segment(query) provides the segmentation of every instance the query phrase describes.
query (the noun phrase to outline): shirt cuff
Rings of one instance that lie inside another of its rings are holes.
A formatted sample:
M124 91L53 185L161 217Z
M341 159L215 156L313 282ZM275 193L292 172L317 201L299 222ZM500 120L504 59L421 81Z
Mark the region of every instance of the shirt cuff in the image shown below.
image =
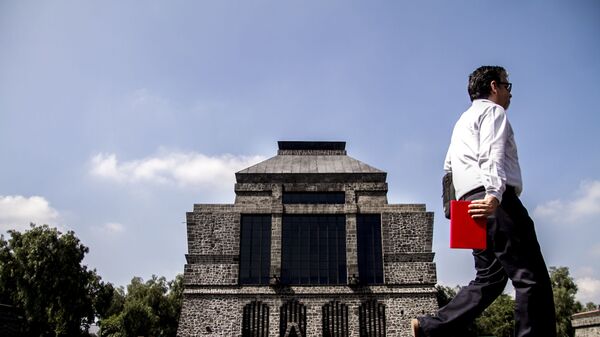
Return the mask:
M485 197L492 196L496 198L497 199L499 204L502 202L502 195L500 194L496 191L489 191L488 193L487 191Z

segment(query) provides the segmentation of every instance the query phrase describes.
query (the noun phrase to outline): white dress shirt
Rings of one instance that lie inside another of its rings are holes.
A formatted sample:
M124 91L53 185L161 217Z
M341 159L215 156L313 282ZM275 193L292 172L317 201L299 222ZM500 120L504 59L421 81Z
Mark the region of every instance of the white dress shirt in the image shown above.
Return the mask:
M444 167L445 172L452 172L454 186L457 200L473 189L483 186L486 191L486 196L490 195L496 197L500 203L507 184L514 187L518 196L522 190L522 180L514 134L503 107L487 99L478 99L473 101L471 107L461 115L454 128Z

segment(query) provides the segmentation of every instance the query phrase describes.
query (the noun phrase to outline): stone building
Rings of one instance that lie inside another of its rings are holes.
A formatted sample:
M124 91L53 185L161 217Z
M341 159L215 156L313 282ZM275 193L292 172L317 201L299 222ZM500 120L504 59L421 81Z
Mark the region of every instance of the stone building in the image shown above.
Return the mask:
M411 336L409 325L410 318L435 311L437 307L435 292L436 272L432 251L433 213L427 212L424 204L388 204L386 173L346 155L345 142L297 142L281 141L276 156L236 173L235 204L195 204L192 212L187 213L188 254L184 274L184 299L177 336L378 336Z
M600 309L595 310L576 314L572 316L572 325L575 331L575 337L596 337L600 336Z

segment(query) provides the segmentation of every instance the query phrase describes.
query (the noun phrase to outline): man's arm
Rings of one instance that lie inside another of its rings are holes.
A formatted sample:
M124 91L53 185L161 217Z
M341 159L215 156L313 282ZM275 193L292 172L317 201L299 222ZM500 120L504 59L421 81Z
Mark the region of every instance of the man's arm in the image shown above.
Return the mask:
M486 218L494 213L496 209L502 200L502 195L506 187L506 175L504 170L505 150L506 141L508 139L509 127L505 111L502 107L496 106L492 106L482 117L479 133L480 137L479 162L482 182L486 190L486 195L484 199L474 200L469 207L469 213L474 219L481 218Z

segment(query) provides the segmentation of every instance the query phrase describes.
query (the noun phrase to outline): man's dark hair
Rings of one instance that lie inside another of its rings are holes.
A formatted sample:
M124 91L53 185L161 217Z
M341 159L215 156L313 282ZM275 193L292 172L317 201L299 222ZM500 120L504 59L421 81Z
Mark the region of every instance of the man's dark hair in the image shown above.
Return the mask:
M506 74L506 70L500 66L481 66L471 73L469 77L468 90L471 101L478 99L488 98L491 93L491 87L490 85L492 81L500 82L502 74Z

